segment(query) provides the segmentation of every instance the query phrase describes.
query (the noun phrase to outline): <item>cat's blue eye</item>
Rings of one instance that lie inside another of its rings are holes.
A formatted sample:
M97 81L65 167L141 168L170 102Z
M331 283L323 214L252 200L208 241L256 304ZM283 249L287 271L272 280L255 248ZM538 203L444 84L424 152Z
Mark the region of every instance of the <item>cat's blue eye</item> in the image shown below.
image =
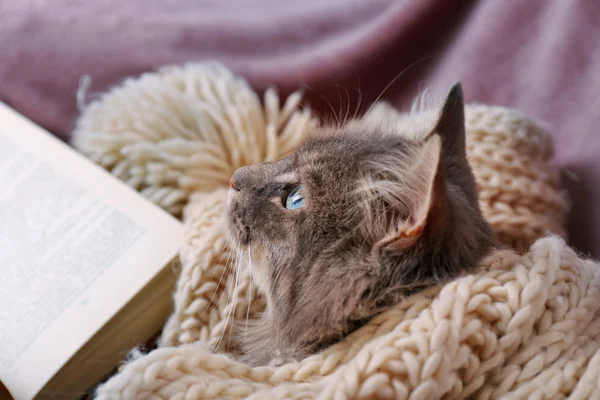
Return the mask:
M285 208L291 210L295 210L303 207L305 202L304 201L304 197L300 186L298 186L288 194L286 201Z

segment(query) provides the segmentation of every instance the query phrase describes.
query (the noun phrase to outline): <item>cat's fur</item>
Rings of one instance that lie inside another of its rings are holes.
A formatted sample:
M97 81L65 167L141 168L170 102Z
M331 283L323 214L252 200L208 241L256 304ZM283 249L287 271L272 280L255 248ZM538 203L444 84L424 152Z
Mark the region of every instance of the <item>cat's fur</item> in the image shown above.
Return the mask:
M232 178L228 210L229 226L234 243L252 256L252 278L266 298L267 308L261 319L250 323L241 343L240 359L252 365L265 365L276 359L299 359L337 341L375 315L391 307L407 294L423 287L441 282L473 269L493 245L492 233L479 210L474 178L466 158L464 110L461 86L457 83L451 90L430 133L421 138L399 132L337 130L310 140L293 154L279 161L240 168ZM306 205L298 210L285 209L286 195L301 183Z

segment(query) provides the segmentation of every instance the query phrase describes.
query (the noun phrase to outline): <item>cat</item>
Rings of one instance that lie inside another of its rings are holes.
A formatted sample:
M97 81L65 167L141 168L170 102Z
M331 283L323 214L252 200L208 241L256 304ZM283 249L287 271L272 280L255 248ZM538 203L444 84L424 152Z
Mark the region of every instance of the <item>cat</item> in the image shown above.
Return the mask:
M376 315L390 308L408 294L453 278L473 270L494 245L493 233L479 210L475 181L466 156L464 105L461 85L459 81L450 90L430 131L419 137L412 132L394 132L381 129L334 129L308 140L294 153L278 161L243 167L237 170L231 179L227 205L228 225L233 244L252 256L251 277L266 300L266 310L260 319L249 322L240 338L238 359L252 366L275 365L291 360L299 360L338 341Z

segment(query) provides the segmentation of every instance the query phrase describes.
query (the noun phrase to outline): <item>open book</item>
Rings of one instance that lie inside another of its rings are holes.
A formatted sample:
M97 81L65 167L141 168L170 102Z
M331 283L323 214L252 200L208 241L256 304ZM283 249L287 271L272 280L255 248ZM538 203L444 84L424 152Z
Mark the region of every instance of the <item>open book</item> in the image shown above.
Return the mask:
M8 392L17 400L34 398L73 399L82 395L115 368L133 347L143 344L159 331L172 308L171 296L176 277L172 267L183 239L183 228L180 222L36 125L0 103L0 398L7 398Z

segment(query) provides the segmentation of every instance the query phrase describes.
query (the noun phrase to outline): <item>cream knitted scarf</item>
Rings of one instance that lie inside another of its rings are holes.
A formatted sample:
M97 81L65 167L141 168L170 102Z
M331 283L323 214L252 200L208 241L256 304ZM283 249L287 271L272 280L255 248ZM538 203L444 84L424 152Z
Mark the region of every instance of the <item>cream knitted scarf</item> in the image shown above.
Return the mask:
M79 119L73 142L78 149L169 212L183 217L188 230L181 254L181 272L175 295L175 310L164 330L158 349L128 361L120 372L97 390L100 399L311 398L370 398L415 399L455 398L552 399L600 399L600 268L596 263L579 258L557 235L562 235L568 205L549 160L552 155L551 140L540 126L516 111L498 107L471 105L466 108L468 153L479 187L481 208L501 241L516 250L497 250L486 259L480 272L413 296L322 353L276 368L252 368L206 350L206 343L226 343L232 319L244 320L264 307L252 285L243 259L238 276L233 273L227 260L237 256L226 246L223 213L227 183L233 171L243 165L277 159L292 151L317 129L318 123L308 110L299 109L300 95L292 94L281 107L275 91L266 91L263 103L243 80L218 64L194 64L181 67L170 67L129 80L89 105ZM386 104L376 104L366 120L398 124L411 123L411 116L399 114Z

